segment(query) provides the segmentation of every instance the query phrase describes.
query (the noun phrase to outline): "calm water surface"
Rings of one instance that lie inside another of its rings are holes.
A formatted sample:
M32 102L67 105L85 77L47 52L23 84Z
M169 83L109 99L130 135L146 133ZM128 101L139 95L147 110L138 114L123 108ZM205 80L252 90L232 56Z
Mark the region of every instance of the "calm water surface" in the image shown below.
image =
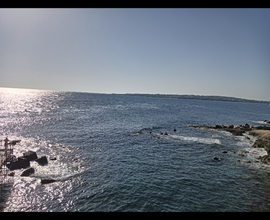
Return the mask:
M10 140L21 139L21 143L15 146L14 153L17 157L29 150L37 151L38 156L56 156L57 160L50 160L47 165L41 166L32 160L31 165L36 172L30 177L19 177L23 170L15 170L15 176L9 178L1 192L0 211L123 211L163 211L167 212L188 211L270 211L270 166L255 162L257 156L266 154L265 150L251 148L254 138L236 137L226 132L189 128L190 124L239 124L262 125L265 119L270 120L270 106L266 104L178 99L108 94L98 94L0 88L0 136L3 140L7 135ZM56 178L54 183L42 185L39 178ZM213 156L221 157L222 161L212 161ZM240 158L238 154L244 152L245 156ZM165 132L169 135L159 135ZM227 150L227 155L221 152ZM252 163L245 163L248 159Z

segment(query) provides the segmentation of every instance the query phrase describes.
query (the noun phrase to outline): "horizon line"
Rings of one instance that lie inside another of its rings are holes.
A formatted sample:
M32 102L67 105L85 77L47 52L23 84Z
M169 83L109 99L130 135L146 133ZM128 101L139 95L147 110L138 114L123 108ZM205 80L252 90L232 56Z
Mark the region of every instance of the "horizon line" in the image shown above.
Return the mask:
M29 88L19 87L21 88L15 87L6 87L0 86L0 90L1 88L6 89L16 89L35 90L49 91L58 92L69 92L82 93L103 94L122 95L160 95L167 96L165 95L178 96L192 96L211 97L217 97L232 98L237 99L250 101L265 102L270 102L269 100L262 100L246 98L241 98L232 96L220 95L207 95L189 94L181 94L163 93L139 93L141 92L133 93L128 92L124 93L120 93L110 92L112 93L100 92L82 91L77 91L63 90L47 89L33 88Z

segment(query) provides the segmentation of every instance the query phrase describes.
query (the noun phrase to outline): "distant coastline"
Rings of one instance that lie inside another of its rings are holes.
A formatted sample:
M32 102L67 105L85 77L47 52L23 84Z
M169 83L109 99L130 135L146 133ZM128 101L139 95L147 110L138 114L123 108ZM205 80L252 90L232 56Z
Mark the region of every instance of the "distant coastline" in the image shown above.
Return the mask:
M233 97L219 96L212 96L194 95L183 95L165 94L148 94L130 93L125 93L128 95L137 96L156 97L163 98L167 98L186 99L193 99L204 100L223 101L240 102L244 102L261 103L265 103L269 104L270 102L270 101L253 100L240 98Z

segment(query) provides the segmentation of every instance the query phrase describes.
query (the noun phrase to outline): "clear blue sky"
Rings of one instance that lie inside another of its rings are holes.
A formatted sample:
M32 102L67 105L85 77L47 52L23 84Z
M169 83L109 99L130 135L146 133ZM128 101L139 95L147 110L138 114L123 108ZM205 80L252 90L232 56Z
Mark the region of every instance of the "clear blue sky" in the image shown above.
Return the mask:
M270 9L0 9L0 87L25 88L67 91L78 91L100 93L141 93L218 95L261 100L270 100Z

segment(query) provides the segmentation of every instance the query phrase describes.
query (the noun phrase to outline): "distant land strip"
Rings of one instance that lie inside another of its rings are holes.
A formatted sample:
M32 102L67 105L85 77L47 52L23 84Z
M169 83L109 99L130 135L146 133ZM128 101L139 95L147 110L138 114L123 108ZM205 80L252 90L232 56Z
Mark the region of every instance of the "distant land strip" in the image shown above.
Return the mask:
M183 95L165 94L149 94L131 93L125 93L128 95L137 96L156 97L163 98L167 98L186 99L191 99L206 100L223 101L242 102L262 103L269 103L270 105L270 101L253 100L240 98L233 97L219 96L212 96L194 95Z

